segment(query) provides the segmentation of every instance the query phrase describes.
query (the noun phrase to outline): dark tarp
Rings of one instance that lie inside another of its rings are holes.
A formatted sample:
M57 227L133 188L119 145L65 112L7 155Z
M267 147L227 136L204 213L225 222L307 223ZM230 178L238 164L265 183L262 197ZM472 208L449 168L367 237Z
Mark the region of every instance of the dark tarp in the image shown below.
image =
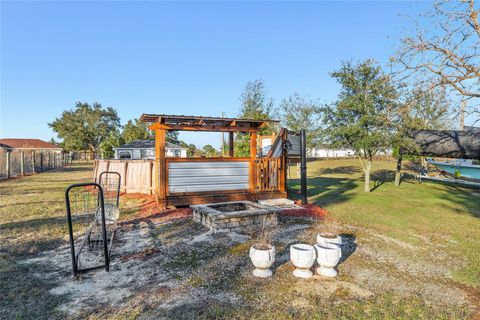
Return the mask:
M464 131L442 130L418 130L413 132L412 137L414 141L419 147L418 155L425 156L452 158L475 159L480 159L480 130L469 129Z

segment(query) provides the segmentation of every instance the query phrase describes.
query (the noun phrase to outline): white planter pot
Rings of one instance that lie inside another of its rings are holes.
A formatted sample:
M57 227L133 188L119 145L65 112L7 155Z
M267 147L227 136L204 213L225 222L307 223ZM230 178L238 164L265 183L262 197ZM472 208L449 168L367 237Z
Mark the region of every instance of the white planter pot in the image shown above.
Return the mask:
M306 244L296 244L290 246L290 259L296 268L293 273L294 276L302 278L310 278L313 274L310 269L313 265L315 261L315 250L313 246Z
M335 267L338 263L341 257L341 250L337 244L329 243L325 243L323 244L318 244L314 245L317 253L317 261L319 266L316 270L318 274L329 277L335 277L337 274Z
M275 259L275 247L270 245L270 249L264 250L266 249L259 249L255 248L255 244L250 247L249 255L253 265L255 266L253 273L254 276L264 278L272 276L272 271L269 269L273 263Z
M342 238L339 236L332 233L319 233L321 234L317 234L317 244L322 245L320 244L328 243L332 243L336 244L340 246L342 245Z

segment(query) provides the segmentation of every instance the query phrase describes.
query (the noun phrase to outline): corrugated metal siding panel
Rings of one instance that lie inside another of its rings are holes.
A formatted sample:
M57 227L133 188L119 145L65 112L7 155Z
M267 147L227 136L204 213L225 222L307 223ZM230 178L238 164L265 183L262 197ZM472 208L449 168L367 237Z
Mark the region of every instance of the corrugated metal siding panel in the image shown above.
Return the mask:
M247 168L248 170L249 162L247 161L210 161L212 162L206 161L197 161L173 162L173 161L169 163L169 168L175 169L188 168L186 169L207 168Z
M249 162L196 162L170 162L168 165L168 189L169 193L185 192L221 191L245 189L249 189Z
M196 169L188 168L183 168L181 169L177 168L172 171L169 171L169 179L180 177L193 176L197 176L204 175L208 169L209 168L194 168ZM215 168L214 172L210 172L211 175L218 176L242 176L245 172L245 168ZM248 165L247 168L248 170Z

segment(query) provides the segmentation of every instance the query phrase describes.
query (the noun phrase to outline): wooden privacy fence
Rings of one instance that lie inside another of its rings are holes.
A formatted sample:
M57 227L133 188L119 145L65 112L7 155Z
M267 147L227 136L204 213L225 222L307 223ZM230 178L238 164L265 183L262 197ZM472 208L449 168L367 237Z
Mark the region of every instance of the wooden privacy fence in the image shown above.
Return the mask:
M95 160L94 173L94 177L95 181L98 181L99 175L105 171L109 171L118 172L121 177L121 192L126 193L131 193L154 194L154 182L155 168L153 160Z

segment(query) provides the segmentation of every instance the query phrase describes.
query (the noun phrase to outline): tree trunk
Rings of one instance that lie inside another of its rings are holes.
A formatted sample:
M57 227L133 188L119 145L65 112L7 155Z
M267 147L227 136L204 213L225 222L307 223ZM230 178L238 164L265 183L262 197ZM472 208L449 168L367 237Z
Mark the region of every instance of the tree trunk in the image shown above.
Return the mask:
M425 157L422 156L420 159L421 159L421 164L422 168L426 168L428 165L428 164Z
M397 164L395 178L395 186L399 187L398 186L400 185L401 177L401 171L402 161L402 157L400 154L397 161Z
M370 192L370 175L372 163L372 159L371 158L367 160L366 163L364 171L365 173L365 182L364 191L366 192Z

